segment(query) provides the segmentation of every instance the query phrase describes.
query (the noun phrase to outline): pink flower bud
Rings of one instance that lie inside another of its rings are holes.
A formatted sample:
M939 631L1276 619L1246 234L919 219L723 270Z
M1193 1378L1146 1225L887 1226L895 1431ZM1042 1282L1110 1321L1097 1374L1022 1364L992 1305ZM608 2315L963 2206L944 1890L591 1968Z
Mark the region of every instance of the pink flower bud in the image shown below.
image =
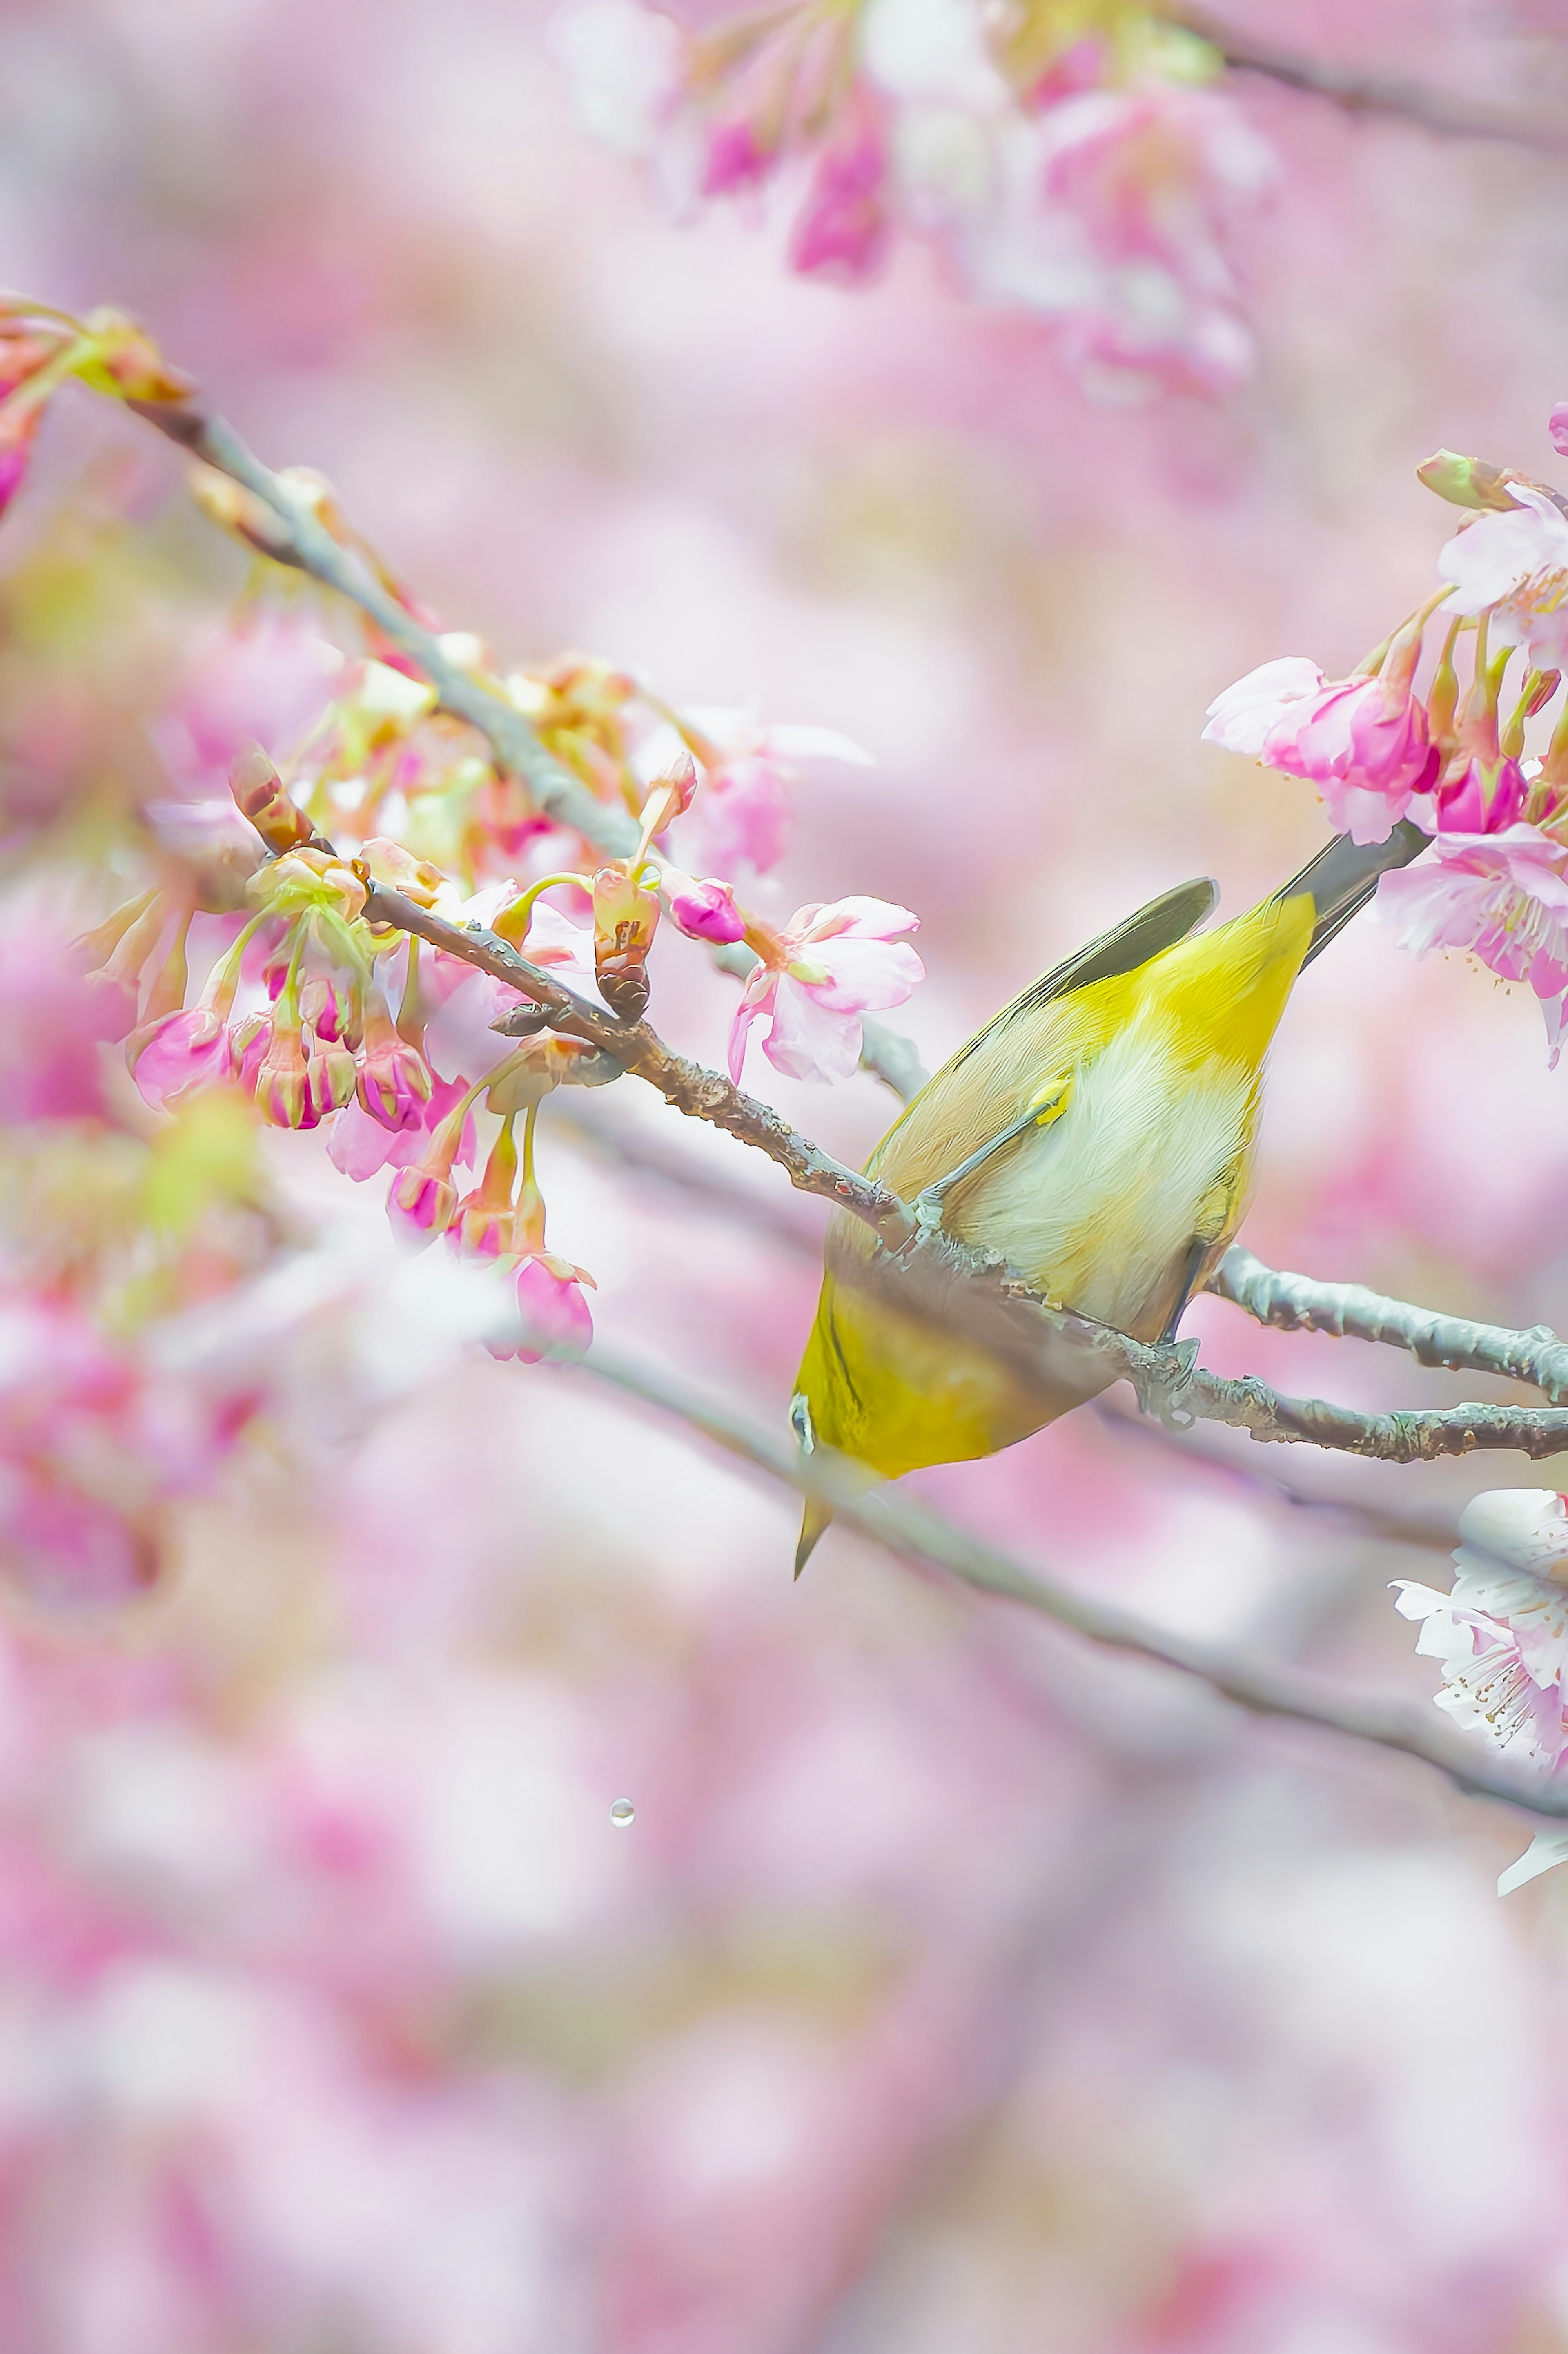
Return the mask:
M257 1072L254 1099L269 1125L293 1129L312 1129L318 1125L323 1111L312 1094L307 1054L302 1030L298 1021L274 1018Z
M423 1055L398 1034L379 985L372 984L366 1002L363 1048L357 1077L357 1097L363 1108L384 1127L396 1132L418 1128L432 1093L432 1076Z
M156 1109L168 1109L189 1091L227 1081L230 1074L231 1039L228 1025L210 1009L199 1007L168 1014L132 1038L128 1056L139 1091L146 1102Z
M307 1060L307 1097L315 1119L305 1124L313 1125L355 1099L357 1076L354 1055L345 1046L334 1041L310 1040Z
M395 1233L420 1247L446 1231L455 1214L458 1197L448 1175L429 1160L395 1172L387 1204ZM450 1170L450 1158L443 1166Z
M1554 451L1561 455L1568 456L1568 402L1560 402L1553 407L1549 415L1548 429Z
M736 907L733 885L715 879L698 881L686 877L676 878L672 875L667 878L671 883L670 913L678 928L686 936L716 944L732 944L745 938L746 922Z
M493 1354L531 1364L547 1358L558 1362L576 1362L585 1354L592 1340L592 1317L581 1288L594 1286L591 1276L550 1254L535 1253L524 1258L516 1270L516 1291L524 1337L515 1342L487 1341Z
M1507 758L1486 761L1478 753L1464 757L1445 774L1434 792L1440 832L1446 835L1496 833L1511 825L1520 815L1529 790L1517 762Z

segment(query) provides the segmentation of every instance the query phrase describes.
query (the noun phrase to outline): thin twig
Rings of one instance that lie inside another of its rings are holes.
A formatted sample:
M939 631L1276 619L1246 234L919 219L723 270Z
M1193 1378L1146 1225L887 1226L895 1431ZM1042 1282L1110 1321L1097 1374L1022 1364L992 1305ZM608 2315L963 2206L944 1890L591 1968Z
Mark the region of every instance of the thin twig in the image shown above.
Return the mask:
M313 511L305 494L263 464L224 418L195 399L183 403L128 401L125 405L205 463L239 484L276 519L277 529L266 534L267 552L273 559L302 570L357 606L430 682L442 707L472 726L485 739L501 769L521 779L538 811L613 856L629 856L637 850L641 828L629 811L600 801L548 749L524 715L511 702L452 663L437 636L416 620L357 556L341 545ZM863 1022L862 1064L904 1101L918 1090L926 1076L913 1044L874 1022ZM739 942L716 955L722 969L743 977L758 961L754 951Z
M806 1456L676 1380L595 1348L583 1370L703 1434L726 1451L833 1512L837 1519L913 1565L939 1569L978 1591L1015 1601L1104 1648L1123 1651L1178 1670L1255 1714L1292 1719L1411 1756L1436 1769L1467 1795L1500 1801L1555 1820L1568 1819L1568 1782L1560 1787L1486 1765L1404 1702L1352 1692L1253 1656L1171 1630L1060 1583L955 1526L929 1508L874 1480L862 1467L822 1447Z
M1531 1384L1557 1405L1568 1402L1568 1347L1545 1325L1520 1331L1444 1315L1377 1294L1360 1286L1323 1282L1289 1272L1271 1270L1239 1245L1229 1249L1206 1288L1243 1309L1259 1321L1286 1331L1302 1329L1400 1347L1425 1365L1484 1372Z
M1233 70L1251 72L1330 101L1352 113L1387 115L1407 120L1439 136L1478 139L1524 146L1552 154L1568 152L1568 126L1525 114L1508 105L1461 97L1398 77L1380 75L1275 47L1201 7L1185 5L1173 12L1174 20L1209 44Z

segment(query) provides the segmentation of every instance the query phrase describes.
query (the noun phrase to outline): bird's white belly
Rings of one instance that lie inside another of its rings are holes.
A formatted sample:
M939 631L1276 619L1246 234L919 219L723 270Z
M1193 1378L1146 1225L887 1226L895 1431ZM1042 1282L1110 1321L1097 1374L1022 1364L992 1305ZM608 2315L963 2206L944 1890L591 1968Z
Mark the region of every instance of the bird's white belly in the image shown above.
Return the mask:
M1025 1135L975 1182L958 1221L968 1238L1001 1253L1066 1305L1125 1331L1186 1258L1203 1209L1249 1140L1255 1080L1245 1065L1216 1059L1197 1075L1173 1056L1166 1025L1141 1021L1129 1026L1077 1073L1071 1102L1057 1122Z

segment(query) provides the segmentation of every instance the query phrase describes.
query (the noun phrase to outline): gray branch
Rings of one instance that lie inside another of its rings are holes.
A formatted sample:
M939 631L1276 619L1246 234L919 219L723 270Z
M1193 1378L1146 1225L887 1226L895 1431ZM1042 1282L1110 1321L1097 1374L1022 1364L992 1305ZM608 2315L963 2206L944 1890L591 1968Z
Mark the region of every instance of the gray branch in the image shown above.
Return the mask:
M1404 1702L1351 1691L1245 1652L1172 1631L1064 1584L968 1533L908 1495L885 1486L852 1460L821 1447L808 1457L673 1378L595 1348L584 1363L585 1372L675 1418L777 1481L831 1509L837 1519L910 1564L943 1571L975 1590L1017 1602L1092 1642L1179 1670L1254 1713L1294 1720L1410 1756L1439 1771L1465 1794L1500 1801L1554 1820L1568 1819L1568 1785L1493 1766Z
M1544 1324L1520 1331L1444 1315L1377 1294L1360 1286L1319 1281L1293 1273L1271 1270L1239 1245L1228 1251L1206 1287L1264 1323L1284 1330L1302 1329L1400 1347L1427 1366L1483 1372L1530 1384L1557 1405L1568 1402L1568 1347Z

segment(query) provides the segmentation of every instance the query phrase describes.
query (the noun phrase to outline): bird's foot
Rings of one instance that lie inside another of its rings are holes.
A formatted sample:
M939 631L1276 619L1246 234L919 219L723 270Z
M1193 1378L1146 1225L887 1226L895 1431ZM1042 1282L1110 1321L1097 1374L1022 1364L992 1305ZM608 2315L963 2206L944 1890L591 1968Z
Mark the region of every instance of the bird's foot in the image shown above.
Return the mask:
M1162 1341L1150 1347L1145 1361L1133 1371L1131 1377L1140 1411L1161 1422L1167 1428L1190 1428L1196 1417L1182 1404L1192 1384L1200 1345L1196 1337L1181 1341Z

